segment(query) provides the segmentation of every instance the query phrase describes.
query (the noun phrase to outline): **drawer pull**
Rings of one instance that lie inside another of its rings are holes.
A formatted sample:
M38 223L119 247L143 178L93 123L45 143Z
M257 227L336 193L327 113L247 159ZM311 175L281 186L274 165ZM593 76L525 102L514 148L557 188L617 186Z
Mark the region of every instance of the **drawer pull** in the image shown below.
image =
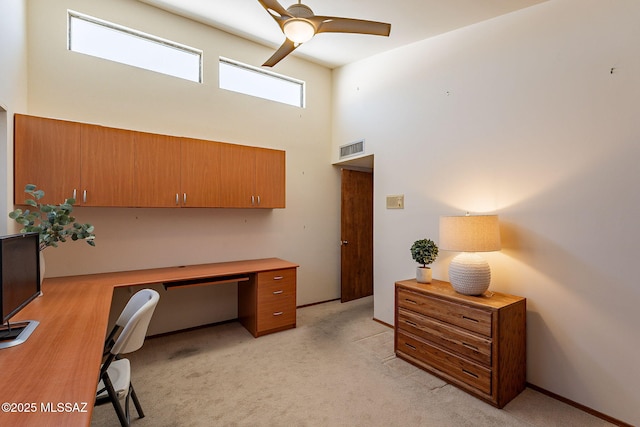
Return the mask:
M474 323L478 323L480 322L476 319L471 318L463 315L462 318L464 320L466 320Z
M403 321L408 325L415 327L417 327L417 324L411 321L407 320Z
M275 280L282 280L283 278L283 276L276 276L272 279Z
M278 295L283 293L283 290L278 290L273 292L274 295Z
M462 344L463 346L473 350L475 351L479 351L478 347L464 342L462 342Z
M277 312L275 312L274 311L273 316L279 316L283 314L285 314L281 311Z
M478 378L480 377L476 374L465 369L462 369L462 372L468 375L477 379Z
M417 302L413 300L405 298L405 302L412 304L417 305Z
M418 349L414 346L408 343L405 343L405 347L406 346L415 351Z

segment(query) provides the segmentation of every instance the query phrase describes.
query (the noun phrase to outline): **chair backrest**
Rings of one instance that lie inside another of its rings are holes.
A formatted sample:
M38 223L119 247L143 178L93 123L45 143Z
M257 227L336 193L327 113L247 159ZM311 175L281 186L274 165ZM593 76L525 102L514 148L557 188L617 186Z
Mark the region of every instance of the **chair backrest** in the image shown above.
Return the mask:
M151 318L159 300L159 296L158 292L152 289L143 289L133 295L121 314L116 324L124 327L110 351L113 355L130 353L137 350L142 347Z
M131 318L151 297L152 292L156 292L151 289L142 289L134 294L129 300L120 315L116 322L116 325L122 328L124 328Z

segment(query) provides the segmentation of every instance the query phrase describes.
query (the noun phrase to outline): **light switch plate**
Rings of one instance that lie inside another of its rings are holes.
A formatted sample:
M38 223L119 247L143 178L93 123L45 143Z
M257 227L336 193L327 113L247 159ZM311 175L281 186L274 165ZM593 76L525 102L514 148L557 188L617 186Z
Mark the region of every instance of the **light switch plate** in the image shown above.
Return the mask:
M404 209L404 195L388 195L386 198L386 205L387 209Z

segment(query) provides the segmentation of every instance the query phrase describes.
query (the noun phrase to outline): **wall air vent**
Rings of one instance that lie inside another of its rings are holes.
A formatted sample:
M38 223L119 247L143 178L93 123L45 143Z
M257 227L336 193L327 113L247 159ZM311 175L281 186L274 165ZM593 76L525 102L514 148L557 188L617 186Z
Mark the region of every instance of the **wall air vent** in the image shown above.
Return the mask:
M364 153L364 139L356 142L344 145L339 147L340 153L340 159L345 158Z

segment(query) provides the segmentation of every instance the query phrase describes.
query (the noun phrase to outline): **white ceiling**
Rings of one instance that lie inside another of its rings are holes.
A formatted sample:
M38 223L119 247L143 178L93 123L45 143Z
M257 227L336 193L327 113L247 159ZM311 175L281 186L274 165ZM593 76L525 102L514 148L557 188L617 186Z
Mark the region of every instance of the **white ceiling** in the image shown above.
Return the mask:
M342 34L322 33L296 49L293 54L326 66L333 68L379 53L537 4L548 0L402 0L398 1L384 0L304 0L303 3L310 7L316 15L334 16L387 22L391 24L391 33L389 37L353 34ZM143 2L262 44L277 50L285 39L276 22L265 10L257 0L138 0ZM286 8L297 1L294 0L280 0L280 4Z

